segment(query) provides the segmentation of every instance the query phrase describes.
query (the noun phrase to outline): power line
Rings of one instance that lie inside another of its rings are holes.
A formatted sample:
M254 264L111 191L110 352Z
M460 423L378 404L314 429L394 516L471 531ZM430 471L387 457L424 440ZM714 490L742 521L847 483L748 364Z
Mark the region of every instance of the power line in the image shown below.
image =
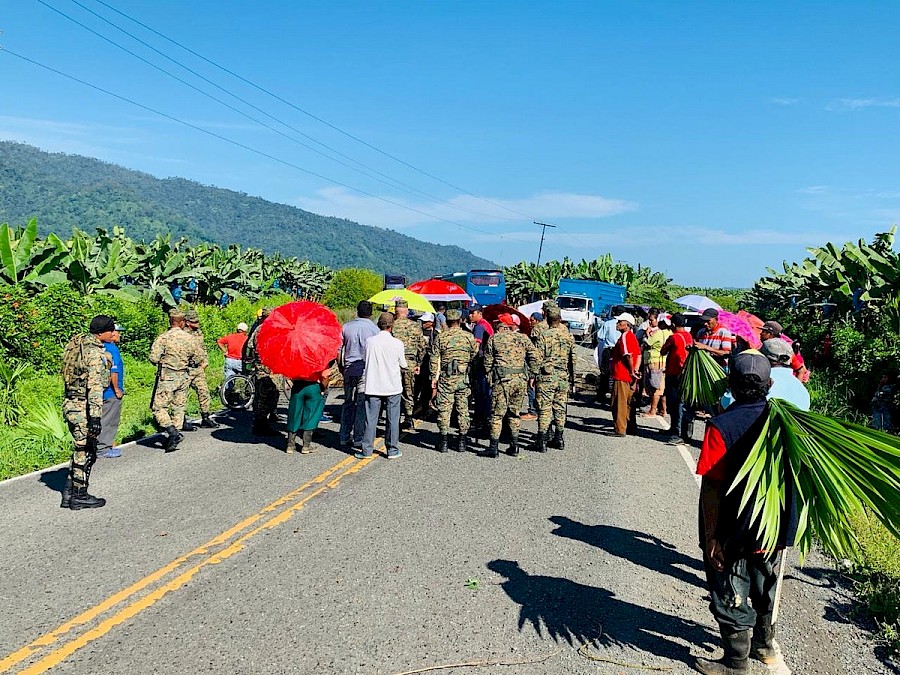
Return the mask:
M477 195L465 189L428 172L394 155L387 152L291 102L229 69L206 57L114 7L103 0L94 0L98 3L202 60L263 93L268 95L284 104L376 152L425 176L481 201L528 219L534 217L517 210Z
M93 84L3 47L0 52L8 54L31 64L127 103L237 147L322 180L383 202L427 217L472 231L522 243L532 243L527 241L499 233L489 232L438 216L346 184L300 166L296 164L199 126Z

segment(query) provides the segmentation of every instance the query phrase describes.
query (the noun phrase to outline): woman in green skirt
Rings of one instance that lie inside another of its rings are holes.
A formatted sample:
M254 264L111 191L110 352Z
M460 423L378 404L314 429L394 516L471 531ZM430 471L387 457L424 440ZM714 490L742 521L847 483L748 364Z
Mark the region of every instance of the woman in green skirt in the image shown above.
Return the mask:
M287 428L288 432L285 453L295 453L297 445L297 435L301 433L302 439L301 454L310 454L316 450L312 442L312 434L317 427L323 415L327 393L335 362L333 361L326 370L322 372L318 380L313 381L303 380L293 380L288 410Z

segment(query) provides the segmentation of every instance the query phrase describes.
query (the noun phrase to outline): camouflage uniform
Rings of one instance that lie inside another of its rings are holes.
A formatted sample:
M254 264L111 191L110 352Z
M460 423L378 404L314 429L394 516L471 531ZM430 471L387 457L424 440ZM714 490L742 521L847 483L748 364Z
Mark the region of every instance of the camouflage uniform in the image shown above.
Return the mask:
M204 349L198 347L196 341L183 329L174 326L156 338L151 347L149 357L150 362L158 366L158 370L151 403L151 410L157 423L162 427L179 429L183 426L191 369L198 367L206 357Z
M442 331L435 337L430 357L430 373L432 381L437 380L437 421L440 434L444 437L449 432L451 413L455 405L458 418L460 434L465 437L470 427L469 407L470 386L469 381L469 368L478 351L478 344L472 334L455 325ZM454 311L459 316L459 310L448 310L448 320Z
M69 472L68 483L63 494L63 506L68 508L71 489L86 490L92 467L96 459L96 438L89 443L88 419L101 420L103 406L103 391L108 386L111 363L111 358L96 335L88 333L74 336L64 348L62 374L64 382L63 414L74 441L74 449Z
M519 414L525 394L527 379L526 358L528 369L533 372L537 370L539 362L538 351L526 336L512 331L501 323L496 333L488 339L484 351L486 372L492 388L490 426L490 436L492 444L498 439L501 433L504 417L508 418L513 441L511 449L515 447L520 427L520 419Z
M250 371L255 383L255 394L253 404L254 417L256 425L262 425L272 415L276 412L281 390L284 384L283 377L274 373L260 361L257 349L257 343L259 330L264 321L258 321L251 329L244 350L244 367Z
M198 366L189 369L189 378L188 395L191 389L196 392L201 413L205 418L210 413L211 399L208 384L205 374L205 370L208 366L208 357L205 346L202 330L186 327L184 332L195 342L197 350L202 354L202 359ZM190 320L191 316L189 313L188 317Z
M575 346L574 339L565 326L559 325L548 329L539 336L536 347L542 361L537 378L536 385L539 437L545 436L550 426L551 417L556 426L556 443L562 444L562 431L565 425L568 388L574 381L575 367Z
M392 335L403 342L408 368L401 370L403 389L401 397L402 411L407 420L411 420L414 408L415 369L419 367L424 356L425 340L421 326L419 322L404 318L397 318L393 324Z

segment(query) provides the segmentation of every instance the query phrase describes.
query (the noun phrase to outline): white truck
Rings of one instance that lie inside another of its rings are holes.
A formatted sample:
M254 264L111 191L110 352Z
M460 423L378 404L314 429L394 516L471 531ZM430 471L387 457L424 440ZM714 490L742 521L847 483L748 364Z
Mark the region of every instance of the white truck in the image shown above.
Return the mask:
M556 301L561 310L562 320L568 325L570 333L581 343L593 343L599 324L608 316L612 306L625 303L626 287L599 281L571 279L561 279Z

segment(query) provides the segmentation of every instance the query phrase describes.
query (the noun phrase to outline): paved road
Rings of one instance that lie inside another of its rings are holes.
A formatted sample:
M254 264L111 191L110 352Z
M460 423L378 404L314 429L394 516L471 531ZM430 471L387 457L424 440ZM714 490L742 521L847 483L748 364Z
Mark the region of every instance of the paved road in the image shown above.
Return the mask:
M2 546L0 672L120 673L394 673L451 662L547 660L501 668L453 668L445 673L621 673L636 665L689 673L692 657L713 652L718 641L708 612L695 542L696 484L683 453L660 442L651 420L634 439L611 438L609 413L583 402L572 404L566 451L491 460L471 454L436 454L434 426L426 425L403 437L401 460L357 460L334 449L289 457L272 445L250 443L246 417L228 417L222 429L192 433L181 451L168 455L148 445L126 448L123 459L99 461L92 487L110 502L101 510L72 512L58 509L61 470L0 485ZM848 597L818 559L789 575L780 640L796 673L888 673L858 628L845 620ZM336 426L325 424L325 442L336 446Z

